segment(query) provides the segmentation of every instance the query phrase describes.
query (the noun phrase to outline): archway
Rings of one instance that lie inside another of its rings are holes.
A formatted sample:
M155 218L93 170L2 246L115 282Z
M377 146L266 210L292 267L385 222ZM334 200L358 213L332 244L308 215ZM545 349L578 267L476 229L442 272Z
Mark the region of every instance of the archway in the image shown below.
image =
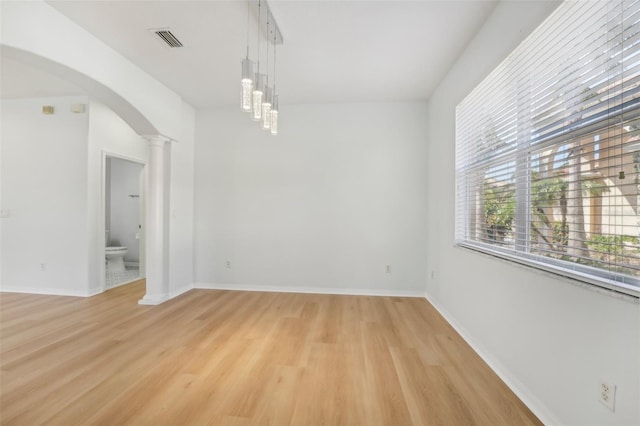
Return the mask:
M88 95L98 100L109 107L115 112L138 134L142 136L159 134L158 129L137 109L126 99L110 88L86 75L69 67L62 64L33 53L1 44L0 47L0 55L35 67L72 83L84 90Z
M168 193L166 152L165 145L170 139L159 134L156 127L143 114L124 98L108 87L77 71L51 60L26 51L3 45L0 48L1 55L32 66L68 81L84 90L89 97L97 100L109 107L118 115L138 134L148 140L149 160L147 174L147 192L149 196L149 203L147 211L147 232L149 243L146 250L147 264L147 278L146 293L140 304L158 304L168 299L165 248L165 236L168 231L168 226L164 200ZM90 266L89 279L94 274ZM90 243L89 250L95 250ZM96 228L89 232L99 232Z

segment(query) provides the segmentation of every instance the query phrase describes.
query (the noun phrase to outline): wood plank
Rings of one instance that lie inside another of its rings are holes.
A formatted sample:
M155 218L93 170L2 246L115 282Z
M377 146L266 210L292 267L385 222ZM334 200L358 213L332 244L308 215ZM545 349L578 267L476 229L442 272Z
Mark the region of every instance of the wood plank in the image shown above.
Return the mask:
M80 298L4 293L0 295L0 424L5 425L44 424L80 424L283 425L366 425L489 424L536 425L541 423L424 299L404 298L194 290L156 307L137 305L144 292L143 280L88 298Z

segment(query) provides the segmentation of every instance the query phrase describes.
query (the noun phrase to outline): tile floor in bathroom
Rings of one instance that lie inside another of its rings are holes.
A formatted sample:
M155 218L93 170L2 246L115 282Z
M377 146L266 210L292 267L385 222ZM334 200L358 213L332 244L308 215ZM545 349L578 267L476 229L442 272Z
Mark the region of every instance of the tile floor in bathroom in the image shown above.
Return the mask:
M106 271L105 278L105 288L109 289L117 286L121 284L133 281L140 277L139 270L137 267L126 267L126 270L121 272L114 272Z

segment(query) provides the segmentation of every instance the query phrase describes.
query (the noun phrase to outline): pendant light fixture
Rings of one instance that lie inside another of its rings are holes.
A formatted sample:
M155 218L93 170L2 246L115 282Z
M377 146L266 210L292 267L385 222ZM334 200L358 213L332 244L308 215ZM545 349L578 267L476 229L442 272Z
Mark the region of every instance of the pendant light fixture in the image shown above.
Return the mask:
M252 70L253 66L252 62L246 57L242 62L242 78L241 83L242 87L241 92L241 107L244 112L250 112L252 105L253 79L253 74Z
M241 87L241 107L242 111L249 112L251 111L252 103L253 81L254 76L253 71L253 64L249 58L249 32L250 8L249 2L247 2L247 36L246 57L242 60L241 67L242 72Z
M273 90L267 85L265 88L264 99L262 105L262 123L261 127L265 130L270 130L270 115L272 103L273 95Z
M246 56L242 61L241 110L249 112L252 120L257 121L262 129L269 130L272 135L278 135L277 123L278 119L278 97L275 93L275 72L276 46L284 41L266 0L247 0L248 10L247 21L247 47ZM250 16L249 9L257 7L258 26L256 72L253 74L253 63L250 59L249 43L250 35L249 26ZM264 30L266 34L266 72L261 72L260 62L261 58L261 35ZM269 43L273 43L273 87L269 86L269 53Z
M265 83L264 82L264 75L256 72L255 76L256 82L253 94L252 117L253 121L260 121L262 116L262 101L264 90Z

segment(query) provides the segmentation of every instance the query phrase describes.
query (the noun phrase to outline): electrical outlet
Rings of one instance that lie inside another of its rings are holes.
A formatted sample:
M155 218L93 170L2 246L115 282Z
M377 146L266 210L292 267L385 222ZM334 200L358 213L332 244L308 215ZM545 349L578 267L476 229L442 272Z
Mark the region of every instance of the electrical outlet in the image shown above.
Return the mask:
M386 265L386 273L389 274L391 273L391 265Z
M231 263L230 261L226 261L225 264L225 265L227 269L231 269Z
M435 272L433 269L431 272L431 278L432 280L435 279Z
M41 263L40 265L40 269L41 271L45 271L47 268L47 267L46 263Z
M599 401L612 411L615 411L615 401L616 385L614 384L603 381L600 381L599 386Z

